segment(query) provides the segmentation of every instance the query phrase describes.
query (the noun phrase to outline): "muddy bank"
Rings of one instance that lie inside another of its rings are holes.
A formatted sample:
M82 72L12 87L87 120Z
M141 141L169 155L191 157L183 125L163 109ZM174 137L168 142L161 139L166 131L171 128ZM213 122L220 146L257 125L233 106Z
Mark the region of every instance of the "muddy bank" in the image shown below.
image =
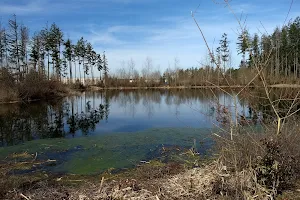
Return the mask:
M180 150L176 147L161 147L159 150L160 157L154 160L145 161L141 161L132 168L115 169L111 168L101 173L90 175L86 175L67 173L52 173L46 170L47 167L55 166L59 160L37 160L37 154L20 153L22 154L11 154L5 159L10 159L10 162L2 162L0 165L0 199L20 199L24 198L33 199L117 199L122 198L126 199L133 197L141 199L155 193L162 187L162 183L167 179L194 167L203 166L210 161L205 158L200 158L198 153L194 153L192 149Z
M155 200L164 199L186 199L191 200L198 199L272 199L272 191L266 189L256 182L253 178L253 171L248 170L238 173L234 173L227 171L226 167L217 162L206 163L201 167L189 169L179 164L174 163L164 164L153 161L129 171L113 175L108 172L94 177L87 177L71 175L67 176L51 176L44 174L39 176L23 177L15 177L15 181L19 181L20 185L16 188L11 188L4 193L3 187L8 186L6 181L2 185L1 199L44 199L51 200L60 199L73 200L77 199L80 200L87 199L91 200L106 199L151 199ZM300 193L296 190L285 192L277 197L277 199L299 199ZM241 188L243 189L244 194L238 194ZM239 198L235 195L240 195Z
M288 190L279 193L271 188L265 187L257 178L257 169L253 168L246 168L240 171L235 171L229 168L219 157L219 155L208 157L203 156L197 152L193 147L189 148L180 148L176 146L160 146L155 153L157 157L151 160L141 160L135 164L133 168L110 168L100 173L89 174L63 173L64 172L55 173L48 171L47 168L59 165L59 160L46 159L49 155L40 160L38 154L25 152L21 153L10 153L0 164L0 198L3 199L68 199L76 199L80 200L87 199L93 200L104 199L178 199L251 199L289 199L298 199L300 195L297 188L298 184ZM46 145L41 145L35 148L35 151L42 146L55 149L53 143ZM62 153L70 154L61 147L56 147L57 151L62 151ZM73 151L81 151L81 147L76 147Z
M205 152L211 147L212 142L208 136L210 135L210 129L195 129L181 128L177 129L171 128L166 128L162 129L151 129L141 132L116 134L112 133L100 136L65 139L60 138L29 141L15 146L9 146L0 148L0 181L2 198L10 199L21 198L20 193L31 199L38 199L42 196L46 199L51 199L50 196L54 196L54 199L61 198L66 194L73 195L71 199L81 199L74 196L76 191L83 190L91 194L97 185L101 184L102 176L104 182L101 187L108 188L102 191L113 191L115 187L120 187L120 191L125 188L132 187L134 191L144 191L146 187L150 191L156 191L158 187L154 182L161 183L161 180L189 169L201 166L206 162L208 157Z

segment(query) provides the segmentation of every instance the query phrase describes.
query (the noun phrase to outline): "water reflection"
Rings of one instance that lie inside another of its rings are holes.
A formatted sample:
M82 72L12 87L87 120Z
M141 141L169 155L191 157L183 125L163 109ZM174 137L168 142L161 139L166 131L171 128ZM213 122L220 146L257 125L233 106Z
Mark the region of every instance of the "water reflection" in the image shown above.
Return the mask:
M175 127L210 128L219 123L218 119L220 112L219 103L226 105L227 109L231 110L234 104L232 98L222 93L214 92L210 90L186 90L161 90L119 91L85 92L80 95L66 98L61 101L18 105L10 105L0 106L0 146L12 145L19 144L25 141L47 138L72 137L86 136L93 134L103 134L113 132L132 132L152 128ZM238 110L241 116L257 118L258 113L247 107L250 104L244 100L238 102Z

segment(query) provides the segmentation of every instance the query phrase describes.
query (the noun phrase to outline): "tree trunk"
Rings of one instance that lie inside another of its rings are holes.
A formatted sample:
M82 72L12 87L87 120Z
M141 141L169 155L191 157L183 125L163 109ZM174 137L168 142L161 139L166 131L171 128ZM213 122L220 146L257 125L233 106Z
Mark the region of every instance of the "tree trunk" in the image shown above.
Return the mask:
M75 72L74 77L76 83L77 74L76 71L77 71L76 67L77 69L76 61L75 59L74 63L75 67L74 70L75 68Z
M295 63L296 65L296 78L295 76L296 80L299 76L298 75L298 54L296 52L296 59L295 57L296 61Z
M83 73L84 76L83 81L83 85L85 85L85 77L86 73L84 72L87 70L85 70L84 57L83 59L83 71L84 75Z
M47 61L48 75L48 80L50 80L50 64L49 51L47 55L48 60Z
M94 84L94 76L93 67L95 66L91 66L90 64L92 78L92 84Z
M69 61L69 65L70 75L69 73L70 77L70 83L73 83L72 70L72 63L73 62Z
M82 81L81 78L82 80L81 75L81 64L79 62L79 79L80 81L78 82L82 83Z
M285 75L287 78L288 74L288 59L286 54L285 61Z
M297 71L296 70L296 58L294 58L294 76L295 80L296 78L297 74L296 76Z
M100 75L99 73L100 77L99 75L100 80L100 84L102 81L101 74L101 70L99 71Z

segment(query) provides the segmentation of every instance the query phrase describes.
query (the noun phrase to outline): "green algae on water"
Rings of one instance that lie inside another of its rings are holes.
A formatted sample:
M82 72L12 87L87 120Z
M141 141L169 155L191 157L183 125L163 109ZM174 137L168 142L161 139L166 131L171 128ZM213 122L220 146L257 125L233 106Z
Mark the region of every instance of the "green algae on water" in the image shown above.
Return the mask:
M0 160L10 159L10 155L19 154L26 152L26 154L36 155L36 159L43 160L56 160L55 166L42 166L39 170L49 171L59 173L65 173L85 175L92 174L97 174L105 171L109 169L122 169L132 167L140 163L140 161L152 159L159 155L157 150L162 147L175 146L182 147L187 149L193 147L196 140L196 147L199 152L203 154L212 146L213 142L210 136L211 129L176 128L175 128L161 128L157 129L150 129L145 131L132 133L113 133L97 136L84 137L68 139L50 139L38 140L27 142L21 145L0 148Z

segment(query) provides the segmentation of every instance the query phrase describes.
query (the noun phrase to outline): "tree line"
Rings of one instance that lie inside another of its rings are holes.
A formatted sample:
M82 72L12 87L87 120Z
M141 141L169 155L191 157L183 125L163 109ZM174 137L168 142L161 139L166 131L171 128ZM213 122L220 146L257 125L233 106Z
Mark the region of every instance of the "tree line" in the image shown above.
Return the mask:
M266 60L269 55L269 61L266 66L266 70L271 77L282 77L282 76L296 79L299 78L300 72L299 68L300 48L300 40L299 42L300 34L300 17L297 17L295 20L291 21L286 25L281 28L277 27L274 32L269 35L263 35L259 38L258 34L255 34L250 47L247 46L247 48L251 48L251 54L249 54L249 67L253 67L253 59L262 60Z
M229 49L229 43L226 32L222 35L217 48L212 50L212 55L208 56L207 63L201 63L199 67L184 69L168 68L162 75L169 80L168 82L174 85L200 85L239 84L246 84L255 76L257 71L253 68L263 68L264 73L269 83L296 82L300 75L300 17L295 18L297 19L292 20L286 25L280 28L278 27L270 34L254 33L252 36L246 28L241 31L237 38L236 47L237 45L236 54L243 56L239 65L235 70L231 64L231 54L232 50Z
M299 78L300 72L299 66L300 50L300 17L298 17L294 20L290 20L290 22L282 27L276 27L274 31L270 34L261 34L261 36L256 33L251 37L246 29L239 37L237 45L239 54L242 54L243 59L240 66L245 67L252 69L256 67L257 63L264 65L264 70L266 75L271 79L277 78L278 79L283 78L287 78L295 80Z
M143 66L140 72L135 69L135 62L131 58L127 63L123 61L120 68L115 74L109 73L107 58L104 51L102 54L96 52L91 43L87 41L82 37L77 41L73 43L70 38L65 38L61 29L54 23L49 26L47 25L41 30L30 36L29 32L29 28L22 24L18 23L16 15L13 16L4 27L0 22L0 65L11 73L16 77L17 81L21 81L32 69L37 72L46 76L48 80L53 78L60 80L67 77L71 83L78 79L85 84L87 77L91 77L94 84L98 82L104 80L102 86L153 86L166 85L181 86L218 85L226 84L229 82L233 84L244 84L253 77L255 63L264 63L264 69L269 81L296 80L300 74L299 64L300 52L300 18L298 17L281 28L277 27L271 34L256 34L250 35L247 29L242 30L237 39L236 46L237 44L236 54L243 56L240 65L234 69L231 63L231 55L234 51L229 48L229 42L226 32L222 35L217 48L213 50L206 63L200 63L199 67L195 67L184 69L179 66L179 59L175 57L173 66L169 65L165 71L161 72L158 68L154 70L153 60L149 57L146 58ZM127 80L134 80L130 82Z
M98 80L107 80L109 72L107 58L104 51L102 54L96 52L91 43L87 41L82 37L75 43L72 42L70 38L65 38L63 32L59 26L55 23L48 26L48 23L42 30L35 32L32 37L30 35L28 26L21 24L17 21L17 16L13 14L6 27L0 22L0 64L3 69L6 69L15 76L17 81L21 81L31 70L44 74L48 79L55 78L58 80L68 76L71 83L77 79L83 80L83 84L89 74L94 82L95 77L99 77Z

